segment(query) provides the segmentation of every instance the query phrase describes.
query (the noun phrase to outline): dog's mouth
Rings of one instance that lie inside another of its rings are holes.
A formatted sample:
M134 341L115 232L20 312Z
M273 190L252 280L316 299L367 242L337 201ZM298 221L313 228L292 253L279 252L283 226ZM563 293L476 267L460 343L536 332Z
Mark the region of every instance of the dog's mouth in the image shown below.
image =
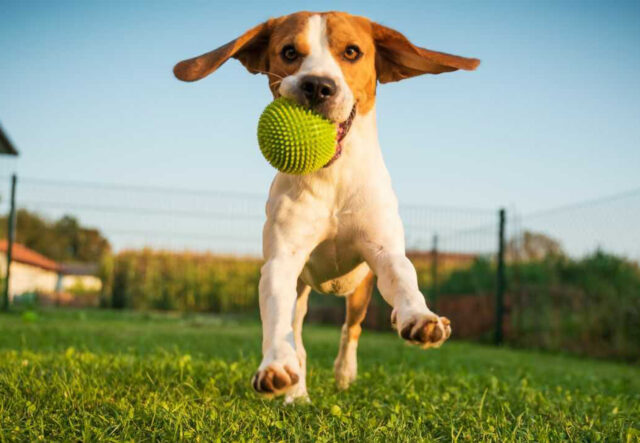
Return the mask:
M336 124L337 128L336 143L336 148L334 156L323 166L324 168L328 167L332 164L341 156L342 152L342 143L349 131L354 119L356 115L356 103L353 107L347 119L341 123Z

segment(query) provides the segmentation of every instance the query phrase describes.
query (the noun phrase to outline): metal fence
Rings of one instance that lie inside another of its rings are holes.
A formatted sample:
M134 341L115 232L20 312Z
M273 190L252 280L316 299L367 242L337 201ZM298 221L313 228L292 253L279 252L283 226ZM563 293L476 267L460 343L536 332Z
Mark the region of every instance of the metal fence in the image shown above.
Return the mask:
M261 255L261 236L265 215L266 194L137 186L114 184L40 179L20 177L17 192L17 206L53 219L70 213L85 225L98 228L111 242L115 250L134 249L146 246L170 250L212 251L216 253ZM430 206L401 205L400 212L405 225L407 248L413 250L430 250L436 234L443 248L451 252L494 253L496 245L495 234L496 210ZM8 199L4 198L0 202L0 212L8 212ZM8 195L9 177L3 177L2 184L8 187L2 195Z
M640 352L629 342L640 328L629 323L640 319L640 291L626 280L623 288L611 269L593 271L590 267L627 267L638 275L637 262L640 258L640 189L610 197L528 214L520 214L516 208L509 208L501 218L499 209L401 205L400 212L404 223L407 249L417 269L421 288L437 311L453 318L458 336L508 342L518 345L557 349L573 349L584 353L588 338L606 350L594 354L630 356ZM261 235L266 195L242 193L41 179L20 177L16 194L17 207L37 213L52 221L70 213L85 226L97 228L110 242L115 252L145 248L168 251L256 257L261 256ZM338 299L323 297L312 302L311 317L326 321L342 321L343 303ZM374 299L368 321L370 326L388 328L388 309L379 298ZM0 179L0 211L7 214L9 201L8 176ZM244 282L249 295L242 298L254 304L257 279ZM603 321L600 312L607 311L611 319ZM580 281L596 275L597 282ZM617 310L610 307L616 303L623 307ZM187 303L167 306L195 306Z
M640 189L635 189L626 192L595 199L562 206L522 215L514 214L512 222L516 231L521 233L525 231L542 233L559 242L563 250L571 257L580 258L599 249L636 261L640 261Z
M513 214L511 222L513 232L507 252L509 271L507 298L508 314L505 325L509 342L517 346L569 351L587 355L635 360L640 359L640 212L640 188L631 191L524 215Z

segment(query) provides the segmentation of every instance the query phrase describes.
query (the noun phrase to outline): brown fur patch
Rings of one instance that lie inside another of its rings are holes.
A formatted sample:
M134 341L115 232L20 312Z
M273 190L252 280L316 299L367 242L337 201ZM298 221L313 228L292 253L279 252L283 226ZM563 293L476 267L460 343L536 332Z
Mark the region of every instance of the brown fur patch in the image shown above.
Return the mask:
M360 326L366 315L367 309L370 302L373 289L375 282L375 277L374 272L370 271L353 293L347 296L346 311L346 324L348 328L348 335L350 340L358 340L362 330Z
M299 12L291 15L284 16L274 20L271 36L268 47L268 59L267 68L269 79L269 87L275 97L279 96L277 91L281 80L285 77L294 74L299 68L304 57L309 54L310 48L307 39L306 30L308 19L312 14L309 12ZM298 59L292 62L286 62L281 55L282 49L288 45L293 45L300 56Z
M334 58L342 70L345 80L349 86L358 104L358 113L363 115L369 112L375 103L376 85L375 56L375 48L371 32L371 25L368 19L339 12L329 12L324 14L326 20L327 36L331 51ZM363 54L355 61L346 60L343 54L349 45L357 45Z

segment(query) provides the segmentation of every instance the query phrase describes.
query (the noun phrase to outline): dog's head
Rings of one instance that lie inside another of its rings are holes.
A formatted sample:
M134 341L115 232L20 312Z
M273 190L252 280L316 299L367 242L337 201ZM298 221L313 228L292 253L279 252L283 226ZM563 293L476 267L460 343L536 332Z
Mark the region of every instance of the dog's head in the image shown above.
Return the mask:
M212 73L231 57L238 59L250 72L266 74L269 78L269 85L274 97L286 96L317 111L340 126L339 135L342 139L356 114L364 115L371 110L375 102L376 84L397 81L423 74L438 74L462 69L473 70L478 66L479 60L432 51L414 45L399 32L364 18L340 12L313 13L300 12L269 20L249 30L234 40L210 52L178 63L174 69L176 77L184 81L196 81Z

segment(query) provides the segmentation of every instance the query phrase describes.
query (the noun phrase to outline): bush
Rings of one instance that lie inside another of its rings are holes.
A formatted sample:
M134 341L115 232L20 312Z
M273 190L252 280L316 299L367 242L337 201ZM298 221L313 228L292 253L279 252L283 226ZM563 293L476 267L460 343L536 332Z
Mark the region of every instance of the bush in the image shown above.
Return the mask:
M620 257L598 251L577 261L558 255L527 262L510 264L506 267L508 311L507 339L513 344L525 347L534 347L552 350L566 350L585 355L611 357L634 360L640 358L640 283L640 270L637 264ZM458 295L489 294L494 293L495 279L495 265L486 260L478 259L468 269L454 270L443 282L439 290L440 298Z
M522 265L510 273L509 292L513 299L513 341L519 345L549 349L566 350L588 355L636 359L640 358L640 279L640 270L637 264L616 256L599 251L580 260L572 260L558 257Z
M103 293L103 305L119 308L150 309L191 311L228 312L248 310L257 308L260 261L256 259L215 256L210 254L176 253L145 249L141 251L129 251L105 258L102 265Z
M514 345L555 350L567 350L581 354L629 359L640 359L640 270L637 264L601 251L579 260L574 260L561 256L548 256L540 260L508 265L506 270L508 310L507 339ZM146 250L130 251L104 257L101 270L103 285L102 305L106 307L210 312L221 313L258 310L258 289L261 261L253 258L224 257L207 254L177 253ZM438 305L454 295L483 295L489 305L492 301L496 278L495 262L478 257L467 269L450 269L439 276ZM344 301L334 297L315 297L311 307L337 307L342 321ZM469 311L470 321L481 315L480 310L456 303L450 304L458 314ZM423 291L427 294L430 268L424 264L417 266ZM491 329L493 310L484 309L484 315L490 319L485 323ZM479 304L474 297L468 297L464 303ZM384 313L383 325L387 328L388 315ZM377 306L371 306L372 316Z
M487 258L477 257L468 269L455 269L446 277L438 289L438 294L457 295L486 294L495 290L496 273L495 268Z

